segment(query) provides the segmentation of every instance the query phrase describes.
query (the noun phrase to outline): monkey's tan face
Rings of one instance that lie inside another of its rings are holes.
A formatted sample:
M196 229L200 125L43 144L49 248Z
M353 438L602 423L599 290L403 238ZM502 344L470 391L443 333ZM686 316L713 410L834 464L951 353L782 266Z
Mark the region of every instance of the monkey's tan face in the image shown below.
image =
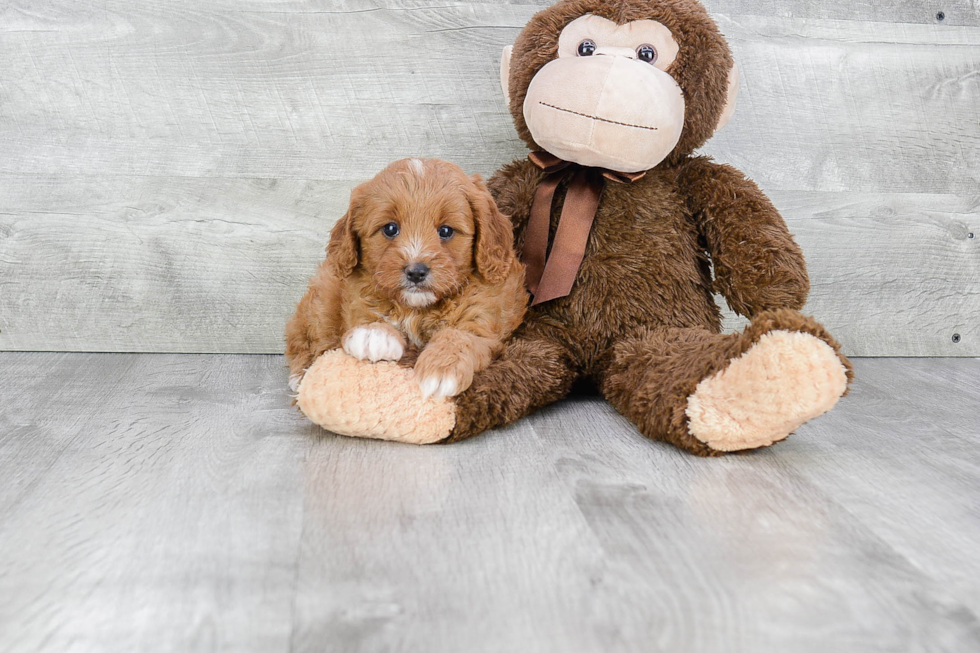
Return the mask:
M535 141L555 156L584 165L607 168L621 172L641 172L655 167L669 155L680 139L685 119L685 104L682 89L667 71L676 58L679 48L669 30L661 23L651 20L636 21L622 25L594 15L585 15L568 24L560 34L558 57L541 68L529 85L523 108L525 122Z

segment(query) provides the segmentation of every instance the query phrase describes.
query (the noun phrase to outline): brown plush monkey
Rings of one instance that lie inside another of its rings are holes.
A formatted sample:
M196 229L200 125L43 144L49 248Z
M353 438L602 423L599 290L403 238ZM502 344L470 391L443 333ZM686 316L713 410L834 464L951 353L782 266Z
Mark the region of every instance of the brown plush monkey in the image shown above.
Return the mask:
M459 440L514 421L563 397L577 378L592 378L602 394L644 434L702 456L758 448L782 440L804 422L829 410L845 392L852 370L833 338L816 322L798 313L810 289L803 259L778 212L756 185L735 169L692 154L731 116L739 80L727 45L703 7L694 0L563 0L535 15L503 58L500 76L519 135L535 154L505 166L488 183L501 211L513 218L516 244L527 265L534 305L502 355L477 377L468 390L445 404L424 404L402 369L383 373L327 355L313 365L299 391L299 405L320 425L346 433L421 443ZM752 320L742 333L722 335L713 290L722 294L734 310Z

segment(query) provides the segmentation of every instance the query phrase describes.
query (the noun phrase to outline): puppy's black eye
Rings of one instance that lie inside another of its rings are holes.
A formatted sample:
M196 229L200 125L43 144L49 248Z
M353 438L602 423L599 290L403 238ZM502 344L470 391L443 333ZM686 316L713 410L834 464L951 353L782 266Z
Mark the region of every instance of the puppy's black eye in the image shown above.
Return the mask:
M592 56L596 50L596 46L595 42L590 39L586 39L581 42L578 47L577 51L579 56Z
M439 227L438 232L439 237L443 240L451 239L455 232L453 228L445 225Z
M652 64L657 60L657 51L653 46L645 44L638 47L636 51L637 53L637 58L641 61Z
M388 238L393 238L397 236L400 231L399 226L396 222L391 222L386 224L382 227L382 231L384 235Z

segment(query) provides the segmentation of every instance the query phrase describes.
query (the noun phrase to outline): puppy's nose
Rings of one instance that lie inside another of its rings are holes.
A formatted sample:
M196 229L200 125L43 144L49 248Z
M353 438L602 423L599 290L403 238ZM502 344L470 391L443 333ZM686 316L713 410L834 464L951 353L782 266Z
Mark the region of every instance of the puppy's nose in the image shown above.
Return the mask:
M405 268L405 277L412 283L418 284L425 280L430 271L429 267L423 263L414 263Z

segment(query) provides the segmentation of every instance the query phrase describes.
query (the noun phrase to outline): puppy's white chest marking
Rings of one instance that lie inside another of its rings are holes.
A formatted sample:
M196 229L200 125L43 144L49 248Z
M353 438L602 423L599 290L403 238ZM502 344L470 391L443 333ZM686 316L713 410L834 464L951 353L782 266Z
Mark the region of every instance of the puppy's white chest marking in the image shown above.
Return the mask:
M413 313L408 315L401 321L385 316L383 319L402 334L414 345L421 349L425 344L417 328L418 315Z
M413 308L423 308L435 303L436 299L435 294L429 291L421 291L407 290L402 292L402 301L407 305Z
M361 360L368 360L375 362L383 360L388 361L395 361L400 360L405 350L399 339L383 328L359 327L352 330L343 343L344 350L350 355Z

